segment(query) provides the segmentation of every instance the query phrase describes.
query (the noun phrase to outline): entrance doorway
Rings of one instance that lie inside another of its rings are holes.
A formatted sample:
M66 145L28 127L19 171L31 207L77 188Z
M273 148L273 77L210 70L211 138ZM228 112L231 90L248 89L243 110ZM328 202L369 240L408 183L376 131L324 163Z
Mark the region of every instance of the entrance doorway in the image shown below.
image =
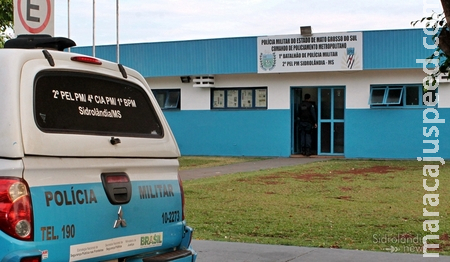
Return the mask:
M318 124L318 130L320 139L318 141L318 155L344 155L344 123L345 101L345 91L344 87L320 87L319 90Z
M311 102L315 104L318 128L313 130L312 135L312 153L319 155L344 155L344 123L345 101L345 87L292 87L291 93L292 101L291 105L292 125L292 143L291 150L293 155L300 154L301 150L300 141L300 135L298 131L298 107L306 93L311 95Z

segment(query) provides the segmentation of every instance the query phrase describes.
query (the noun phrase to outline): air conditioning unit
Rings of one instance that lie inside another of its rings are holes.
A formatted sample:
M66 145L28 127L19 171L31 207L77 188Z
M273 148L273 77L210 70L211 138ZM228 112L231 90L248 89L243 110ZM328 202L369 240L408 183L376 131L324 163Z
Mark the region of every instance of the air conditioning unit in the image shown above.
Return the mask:
M193 79L193 87L214 87L214 76L212 75L208 75L206 76L195 76Z

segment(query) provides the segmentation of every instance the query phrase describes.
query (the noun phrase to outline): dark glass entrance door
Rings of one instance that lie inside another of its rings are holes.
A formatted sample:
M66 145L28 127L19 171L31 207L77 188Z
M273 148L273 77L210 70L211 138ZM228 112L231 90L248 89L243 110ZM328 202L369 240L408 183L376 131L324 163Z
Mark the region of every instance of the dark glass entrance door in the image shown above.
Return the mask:
M344 155L344 123L345 101L345 89L342 87L320 87L318 94L319 103L318 112L318 134L319 138L318 143L318 155Z

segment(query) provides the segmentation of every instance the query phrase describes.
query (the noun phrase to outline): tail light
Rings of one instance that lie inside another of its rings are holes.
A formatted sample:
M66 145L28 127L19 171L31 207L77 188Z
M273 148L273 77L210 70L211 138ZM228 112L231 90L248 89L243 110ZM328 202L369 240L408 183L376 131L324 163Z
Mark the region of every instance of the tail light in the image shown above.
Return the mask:
M41 261L41 256L37 256L35 257L29 257L23 258L19 261L22 262L41 262L42 260Z
M184 222L185 218L185 204L184 191L181 178L179 174L178 175L178 179L180 187L180 191L182 203L182 219Z
M102 65L102 63L99 59L91 57L81 56L75 56L71 57L72 62L73 61L92 64L98 65Z
M33 241L33 228L32 211L31 198L29 193L29 189L25 181L19 178L0 178L0 230L13 237L22 240Z

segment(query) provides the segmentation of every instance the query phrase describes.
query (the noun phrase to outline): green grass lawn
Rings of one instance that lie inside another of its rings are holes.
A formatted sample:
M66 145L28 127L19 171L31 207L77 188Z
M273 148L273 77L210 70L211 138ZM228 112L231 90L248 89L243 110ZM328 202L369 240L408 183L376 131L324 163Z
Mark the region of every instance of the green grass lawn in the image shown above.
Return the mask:
M440 243L440 249L428 252L438 252L442 255L450 255L450 195L449 191L450 179L450 169L444 165L439 167L439 189L430 193L439 194L439 205L435 207L423 205L423 197L427 192L423 187L423 179L428 178L428 186L434 186L434 178L422 176L424 162L412 161L387 161L331 160L296 166L193 180L184 182L187 222L195 229L194 238L199 239L256 243L382 251L392 246L398 248L398 252L411 253L422 253L422 237L429 234L438 234L441 240L428 243ZM423 220L439 220L439 231L435 233L423 232ZM440 217L423 217L423 208L440 213Z

